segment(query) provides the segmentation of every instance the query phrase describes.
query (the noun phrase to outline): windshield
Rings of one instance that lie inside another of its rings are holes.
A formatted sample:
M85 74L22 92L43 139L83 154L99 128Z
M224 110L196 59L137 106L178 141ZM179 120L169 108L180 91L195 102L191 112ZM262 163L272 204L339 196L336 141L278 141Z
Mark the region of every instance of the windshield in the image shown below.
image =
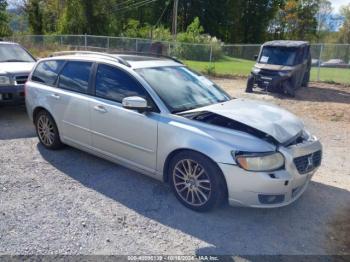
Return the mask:
M277 65L292 66L294 65L295 60L297 52L297 48L277 47L264 47L261 54L259 62L261 63Z
M0 62L35 62L35 61L31 55L21 47L17 45L13 44L0 44Z
M193 109L213 104L230 100L230 96L221 89L215 84L206 78L195 73L184 67L174 66L170 67L142 68L136 70L150 85L156 92L172 113L176 113Z

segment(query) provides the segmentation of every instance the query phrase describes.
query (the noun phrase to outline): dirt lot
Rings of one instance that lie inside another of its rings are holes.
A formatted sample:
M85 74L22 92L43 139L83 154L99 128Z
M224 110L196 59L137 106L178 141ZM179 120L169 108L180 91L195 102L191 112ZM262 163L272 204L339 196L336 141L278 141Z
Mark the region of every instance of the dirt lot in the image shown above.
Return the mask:
M303 119L308 128L320 138L324 147L324 157L323 164L305 193L298 201L289 206L277 209L257 209L224 207L214 212L203 214L193 212L181 206L166 186L147 177L69 147L57 152L48 151L39 145L32 125L27 118L24 108L0 108L0 254L208 254L238 254L243 255L266 254L350 254L350 160L350 89L346 87L312 83L308 89L299 90L296 99L287 99L265 94L243 94L245 82L241 80L217 79L218 83L235 96L270 101L290 110Z

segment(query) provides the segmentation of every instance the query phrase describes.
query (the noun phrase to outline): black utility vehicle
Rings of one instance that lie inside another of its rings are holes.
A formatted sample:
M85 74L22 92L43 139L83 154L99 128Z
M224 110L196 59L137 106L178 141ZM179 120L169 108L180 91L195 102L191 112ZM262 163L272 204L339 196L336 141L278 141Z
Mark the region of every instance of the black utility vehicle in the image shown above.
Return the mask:
M257 62L254 66L248 79L246 92L252 92L256 86L265 90L272 92L279 92L294 96L296 89L302 86L307 87L310 77L311 63L310 46L308 42L300 41L284 41L280 40L278 41L273 41L265 43L261 48L260 53L257 57Z

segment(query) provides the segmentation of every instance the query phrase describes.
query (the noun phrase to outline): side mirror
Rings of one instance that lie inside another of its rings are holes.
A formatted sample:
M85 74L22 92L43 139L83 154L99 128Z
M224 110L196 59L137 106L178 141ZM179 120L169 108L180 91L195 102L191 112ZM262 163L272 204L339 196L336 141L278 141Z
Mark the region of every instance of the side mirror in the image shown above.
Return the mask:
M127 109L136 110L143 112L146 111L150 111L151 108L148 105L146 99L136 96L132 96L130 97L125 97L122 101L122 106Z
M258 55L254 55L254 60L257 60L258 59Z

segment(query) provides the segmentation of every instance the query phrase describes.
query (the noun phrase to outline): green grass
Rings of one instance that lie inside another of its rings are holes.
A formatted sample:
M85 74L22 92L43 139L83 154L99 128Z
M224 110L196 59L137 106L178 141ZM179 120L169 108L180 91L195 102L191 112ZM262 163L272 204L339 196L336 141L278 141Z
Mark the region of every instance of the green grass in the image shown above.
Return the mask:
M214 71L216 76L248 76L255 62L247 60L228 57L224 57L224 58L214 62L212 62L212 66L214 66ZM320 68L320 81L335 83L350 84L350 69L334 68ZM194 70L204 73L208 73L209 62L184 60L184 63ZM311 73L311 81L317 81L318 72L318 68L312 68Z

